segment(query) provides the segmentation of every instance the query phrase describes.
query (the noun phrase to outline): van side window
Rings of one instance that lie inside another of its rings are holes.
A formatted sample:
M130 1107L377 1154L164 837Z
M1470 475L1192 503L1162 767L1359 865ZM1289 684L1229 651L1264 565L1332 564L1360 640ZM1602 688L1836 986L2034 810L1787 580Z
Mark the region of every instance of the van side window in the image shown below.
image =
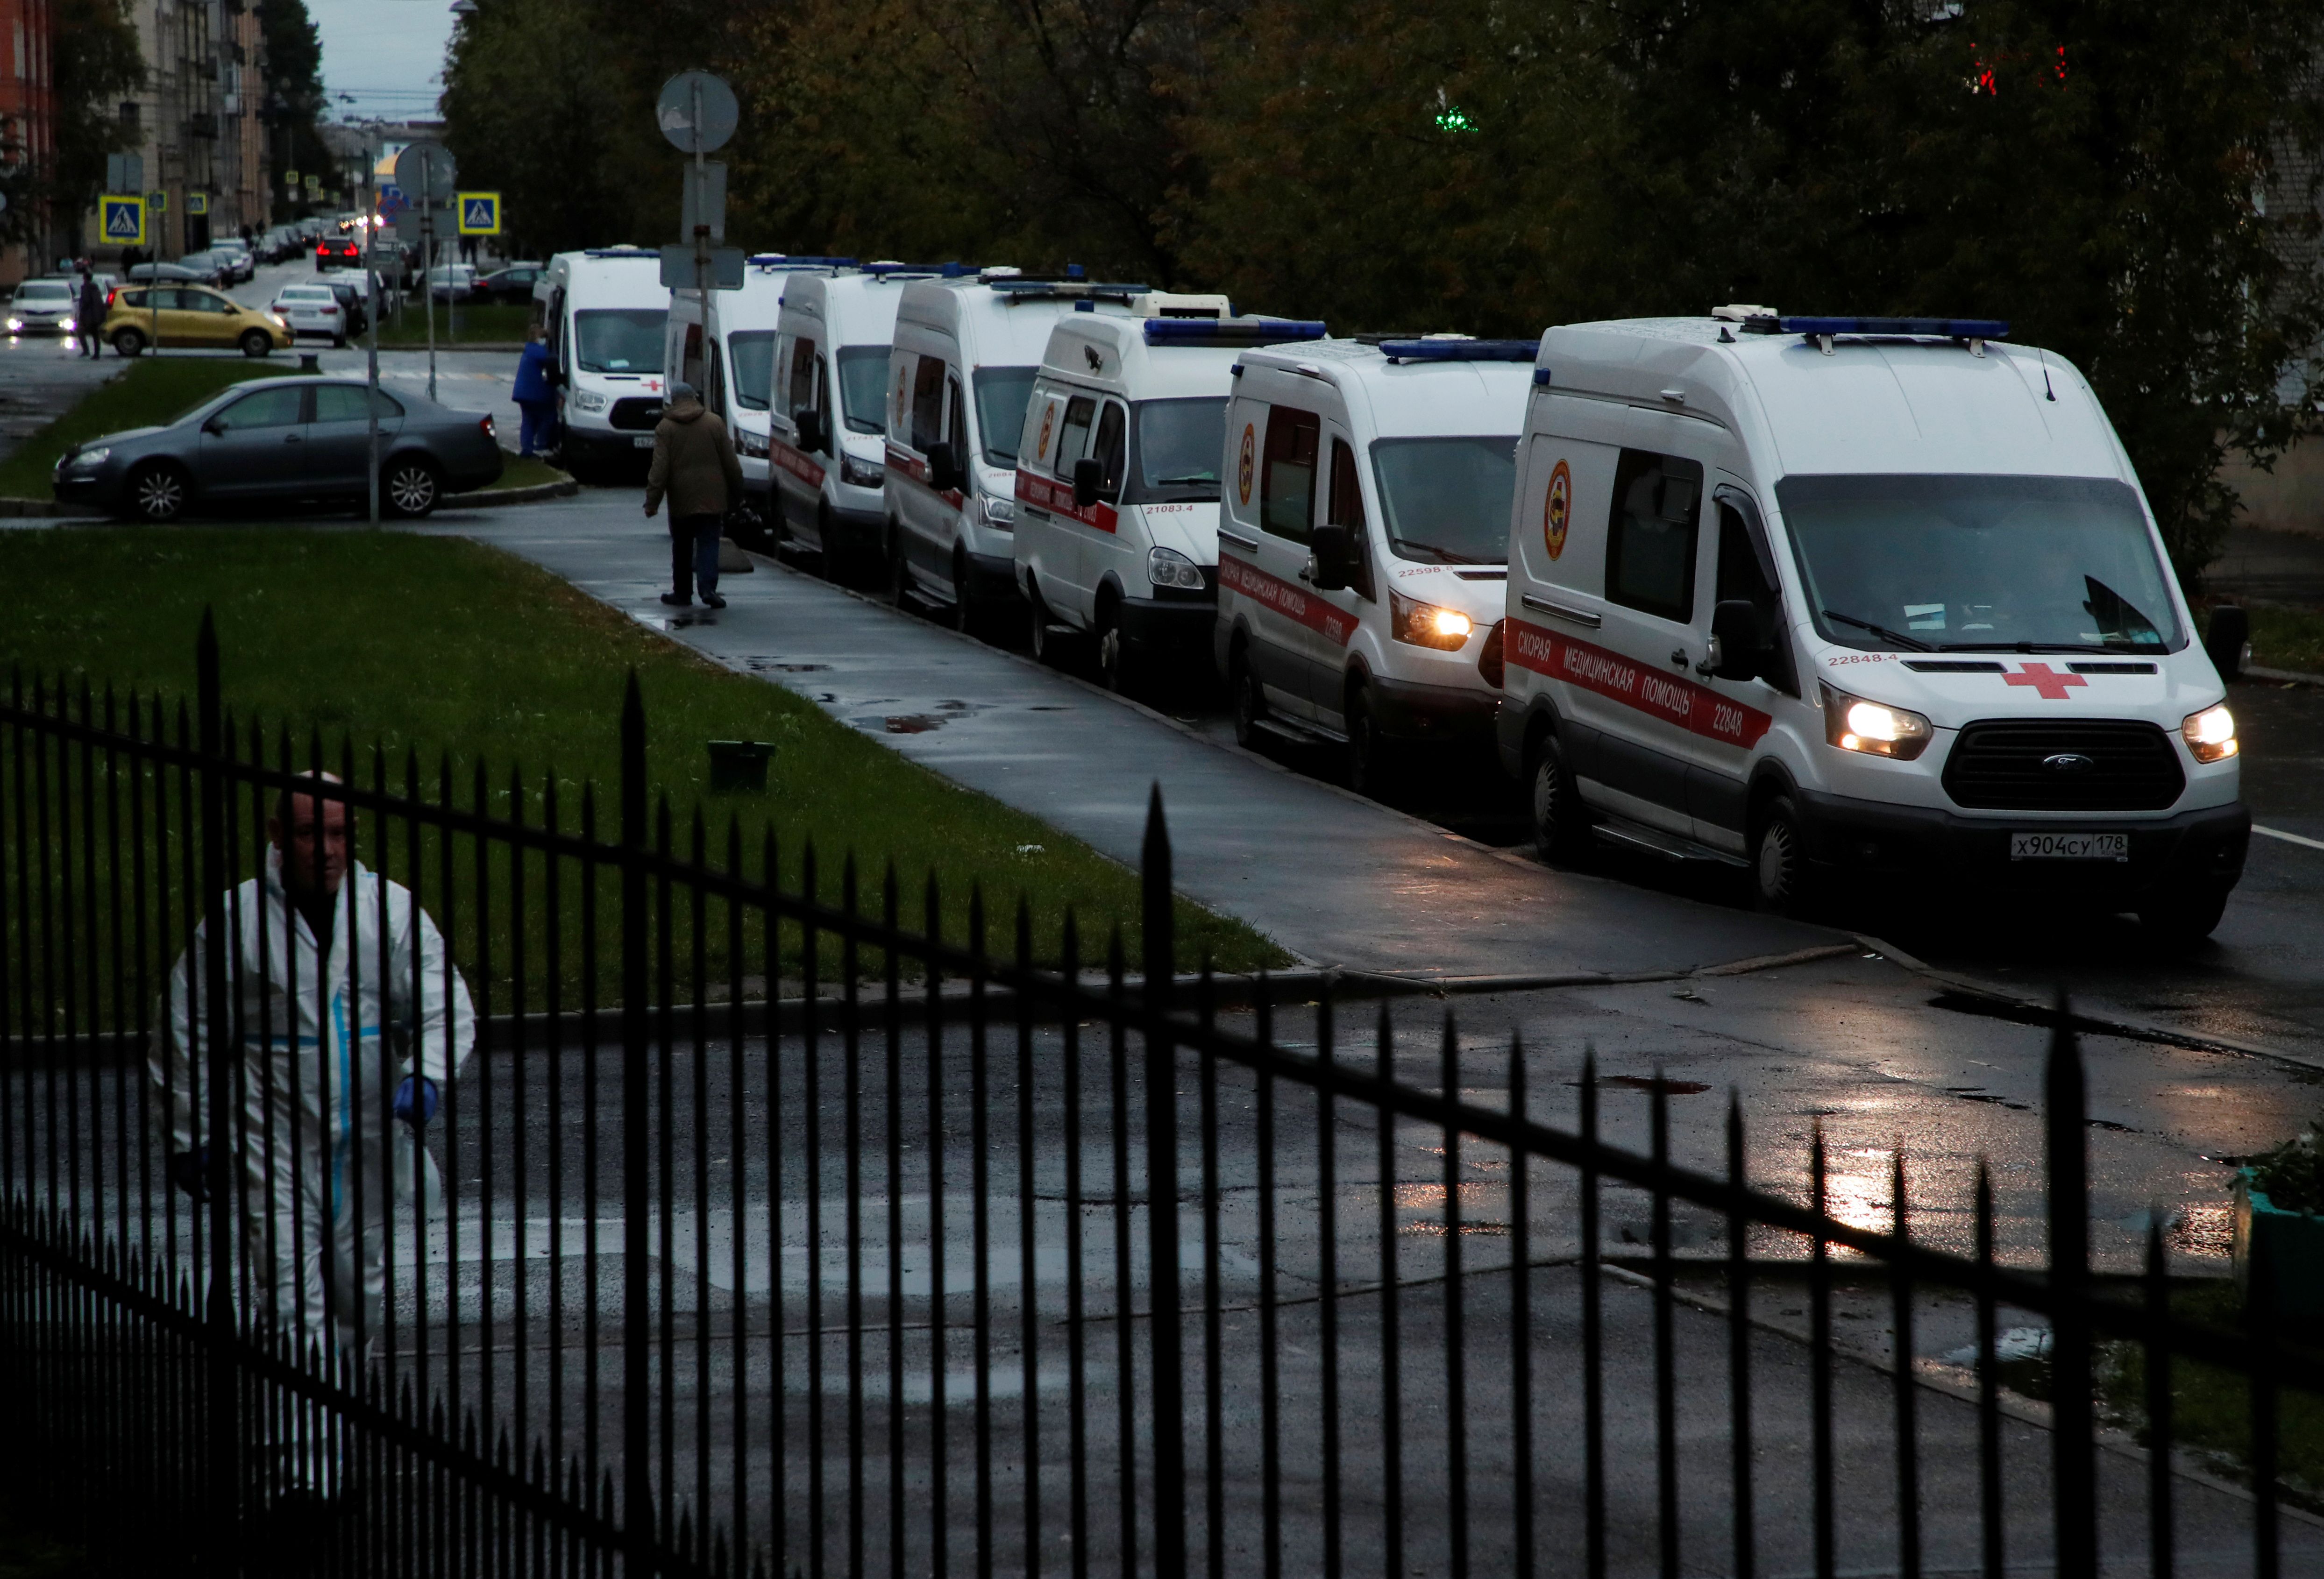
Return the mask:
M703 343L702 329L700 324L688 324L686 329L680 361L680 379L706 392L706 381L704 374Z
M1793 695L1799 694L1793 666L1792 645L1785 632L1780 592L1771 574L1772 557L1763 535L1723 489L1718 500L1719 538L1715 601L1745 601L1755 609L1761 636L1773 650L1766 677L1770 684Z
M1345 441L1336 438L1333 442L1326 522L1347 528L1352 572L1351 588L1368 601L1377 601L1373 584L1359 471L1354 452Z
M957 380L948 381L946 393L945 438L954 447L955 464L965 466L970 454L967 439L964 405L961 387Z
M1108 502L1119 503L1121 493L1126 455L1126 419L1124 409L1118 401L1107 400L1097 424L1095 439L1092 453L1102 464L1103 479L1099 491Z
M1272 535L1304 543L1309 539L1315 487L1321 419L1314 414L1278 406L1271 410L1267 426L1260 481L1262 529Z
M814 409L816 404L816 343L802 336L795 340L792 346L788 406L794 419L801 410Z
M1085 455L1089 432L1095 417L1095 399L1085 396L1073 398L1067 406L1054 456L1053 470L1057 476L1070 479L1074 462Z
M918 360L913 380L910 420L911 446L924 455L942 438L943 405L945 391L945 365L942 358L922 355Z
M1612 601L1681 624L1693 619L1695 564L1702 479L1701 464L1687 459L1625 448L1621 453L1614 484L1605 574L1606 597Z

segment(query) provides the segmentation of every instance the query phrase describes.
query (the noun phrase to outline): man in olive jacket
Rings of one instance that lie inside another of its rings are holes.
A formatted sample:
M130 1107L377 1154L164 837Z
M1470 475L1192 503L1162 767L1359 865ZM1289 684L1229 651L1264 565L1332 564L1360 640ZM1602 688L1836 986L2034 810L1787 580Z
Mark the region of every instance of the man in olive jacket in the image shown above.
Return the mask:
M743 477L728 431L721 419L706 409L691 385L679 381L671 383L663 416L657 427L644 504L646 517L654 517L666 495L670 508L669 526L672 546L673 591L661 595L661 602L676 606L690 606L692 586L697 586L706 605L724 609L726 601L716 592L721 528L727 509L742 495Z

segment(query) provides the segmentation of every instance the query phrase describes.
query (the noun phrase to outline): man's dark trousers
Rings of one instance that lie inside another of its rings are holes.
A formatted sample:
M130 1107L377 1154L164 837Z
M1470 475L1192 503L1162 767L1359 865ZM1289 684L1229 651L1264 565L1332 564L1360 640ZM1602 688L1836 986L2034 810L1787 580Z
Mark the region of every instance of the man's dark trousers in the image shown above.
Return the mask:
M673 514L669 519L672 550L673 591L678 596L687 597L696 589L705 599L715 592L718 582L718 562L723 517L710 514L682 516Z

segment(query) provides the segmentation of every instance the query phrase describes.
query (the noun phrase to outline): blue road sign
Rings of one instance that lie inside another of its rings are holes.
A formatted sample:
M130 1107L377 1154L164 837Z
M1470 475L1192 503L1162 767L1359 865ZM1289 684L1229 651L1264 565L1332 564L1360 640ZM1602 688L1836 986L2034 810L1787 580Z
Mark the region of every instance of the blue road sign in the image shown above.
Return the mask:
M143 197L132 195L104 195L99 198L100 233L104 242L108 245L142 246L145 244L146 207Z
M501 229L500 208L500 193L472 191L458 193L458 232L464 235L484 235L499 234Z

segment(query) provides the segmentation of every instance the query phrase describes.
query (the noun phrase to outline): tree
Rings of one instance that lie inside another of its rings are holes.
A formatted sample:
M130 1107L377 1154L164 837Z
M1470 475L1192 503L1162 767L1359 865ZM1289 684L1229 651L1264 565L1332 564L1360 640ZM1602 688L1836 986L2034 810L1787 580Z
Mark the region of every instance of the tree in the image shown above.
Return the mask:
M51 14L54 45L54 152L47 168L36 173L36 190L14 195L8 216L15 224L28 227L42 222L33 216L43 210L77 230L79 217L93 207L106 182L108 155L135 145L136 133L118 117L121 97L144 86L145 69L136 32L127 14L127 0L58 0Z
M303 0L259 0L258 11L266 56L269 99L263 115L274 136L280 171L318 174L326 188L337 188L336 161L322 140L318 124L327 101L320 73L322 43ZM277 197L273 205L275 218L290 218L300 205L289 197Z

